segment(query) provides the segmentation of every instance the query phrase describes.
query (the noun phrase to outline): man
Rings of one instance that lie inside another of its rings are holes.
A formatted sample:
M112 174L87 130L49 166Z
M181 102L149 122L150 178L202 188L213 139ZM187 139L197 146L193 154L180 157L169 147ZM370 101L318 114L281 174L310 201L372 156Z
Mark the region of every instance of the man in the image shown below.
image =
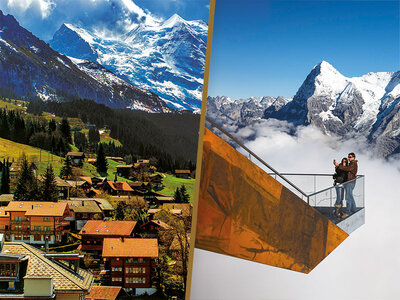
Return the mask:
M340 168L338 169L348 172L347 175L347 181L351 181L346 183L345 184L344 186L345 190L346 208L347 208L345 213L342 216L343 219L347 217L352 213L356 212L356 204L354 199L353 192L355 186L357 174L358 166L357 160L355 160L355 155L353 152L348 154L349 165L347 166L340 164L335 161L334 162L335 166Z

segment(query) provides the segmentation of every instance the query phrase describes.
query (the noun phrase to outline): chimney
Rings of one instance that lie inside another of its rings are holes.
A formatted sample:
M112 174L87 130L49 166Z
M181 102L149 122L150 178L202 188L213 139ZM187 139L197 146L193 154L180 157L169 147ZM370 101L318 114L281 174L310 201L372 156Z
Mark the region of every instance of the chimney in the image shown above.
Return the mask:
M84 206L84 200L82 200L82 206Z
M31 206L32 211L34 206L32 205L31 205Z
M122 235L121 240L123 243L124 241L124 237Z
M48 253L49 253L49 245L48 236L46 236L45 239L45 252Z

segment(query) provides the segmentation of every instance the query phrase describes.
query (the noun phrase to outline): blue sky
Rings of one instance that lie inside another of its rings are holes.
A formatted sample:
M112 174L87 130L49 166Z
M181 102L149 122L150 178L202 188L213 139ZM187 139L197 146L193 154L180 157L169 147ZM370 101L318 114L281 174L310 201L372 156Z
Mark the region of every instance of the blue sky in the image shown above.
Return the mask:
M371 72L400 70L399 27L399 1L274 1L217 0L216 5L213 34L209 89L209 96L227 95L235 99L253 96L279 96L292 97L313 67L322 60L329 62L344 75L349 77L358 76Z
M118 27L117 23L125 24L128 18L134 19L136 8L130 9L135 4L145 11L149 11L153 17L166 19L176 13L188 20L201 19L208 22L210 0L0 0L0 9L6 14L10 14L14 15L21 25L29 30L42 39L46 41L50 40L57 29L64 23L82 23L89 26L93 25L106 27L108 29ZM128 20L128 22L134 22L134 20Z

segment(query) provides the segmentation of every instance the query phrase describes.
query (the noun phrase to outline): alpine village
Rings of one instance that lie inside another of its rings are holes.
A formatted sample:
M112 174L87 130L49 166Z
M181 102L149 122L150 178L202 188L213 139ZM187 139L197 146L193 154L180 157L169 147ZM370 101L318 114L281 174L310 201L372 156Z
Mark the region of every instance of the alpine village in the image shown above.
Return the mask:
M173 146L183 148L171 138L169 142L160 138L168 135L161 131L168 127L157 115L137 112L134 119L138 123L124 122L132 112L117 111L88 100L76 100L64 103L26 101L0 96L0 103L0 277L0 298L69 299L183 299L185 294L195 170L194 159L179 159Z

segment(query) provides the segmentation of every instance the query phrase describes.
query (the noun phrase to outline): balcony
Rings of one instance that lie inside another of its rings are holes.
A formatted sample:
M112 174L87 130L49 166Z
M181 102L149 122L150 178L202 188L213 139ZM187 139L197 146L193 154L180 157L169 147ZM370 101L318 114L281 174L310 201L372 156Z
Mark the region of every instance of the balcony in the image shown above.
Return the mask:
M365 216L365 175L358 175L356 179L347 182L339 185L333 186L333 181L332 174L314 174L292 173L282 173L278 174L271 172L267 173L275 178L279 182L285 185L290 190L329 219L332 222L349 234L365 223ZM355 185L352 193L356 204L356 212L345 219L335 216L335 203L338 195L337 190L340 189L344 192L343 201L343 207L340 209L342 213L346 212L346 198L345 189L347 184L354 183ZM283 178L288 180L293 184L288 184Z
M364 176L360 175L353 182L355 186L353 193L357 208L355 213L344 219L335 218L334 207L336 199L336 189L344 186L334 187L332 175L334 168L332 164L332 174L280 173L221 127L207 119L221 134L217 135L206 128L204 135L203 158L197 220L198 224L195 244L197 248L237 257L299 272L309 273L330 253L344 241L355 230L364 223L365 206L364 195Z
M11 225L30 225L30 221L28 220L15 220L11 219L10 222Z

